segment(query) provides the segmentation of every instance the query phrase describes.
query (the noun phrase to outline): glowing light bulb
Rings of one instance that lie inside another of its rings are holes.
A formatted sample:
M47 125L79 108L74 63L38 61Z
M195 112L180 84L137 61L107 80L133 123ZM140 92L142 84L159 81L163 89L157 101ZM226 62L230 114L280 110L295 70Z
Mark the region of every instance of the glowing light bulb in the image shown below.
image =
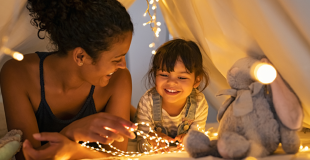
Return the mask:
M145 17L147 14L148 13L144 13L143 16Z
M14 52L12 56L13 58L19 61L23 60L24 57L23 54L22 54L18 52Z
M158 27L159 26L161 25L161 22L158 22L156 23Z
M273 82L275 79L277 75L277 73L274 67L268 64L264 63L260 63L256 65L254 69L254 77L259 81L264 84L268 84Z
M153 43L149 44L150 49L151 48L155 46L155 45L154 41ZM147 125L148 127L148 124Z
M152 19L155 19L156 17L157 16L152 16Z
M156 52L155 49L154 51L153 49L152 54L154 54L155 56Z
M157 7L156 6L152 6L152 10L155 10Z

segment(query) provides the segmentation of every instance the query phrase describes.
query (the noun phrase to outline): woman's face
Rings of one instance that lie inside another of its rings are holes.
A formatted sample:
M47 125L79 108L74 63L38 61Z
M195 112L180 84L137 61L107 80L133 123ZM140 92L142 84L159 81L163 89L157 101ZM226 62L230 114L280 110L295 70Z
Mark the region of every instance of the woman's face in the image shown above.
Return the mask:
M94 65L91 56L87 56L84 64L82 68L82 73L85 81L87 81L93 85L98 86L104 87L105 86L109 83L109 80L118 69L125 69L126 65L125 56L128 51L129 50L132 38L132 32L127 32L116 43L112 44L112 45L109 51L106 51L102 52L96 61Z

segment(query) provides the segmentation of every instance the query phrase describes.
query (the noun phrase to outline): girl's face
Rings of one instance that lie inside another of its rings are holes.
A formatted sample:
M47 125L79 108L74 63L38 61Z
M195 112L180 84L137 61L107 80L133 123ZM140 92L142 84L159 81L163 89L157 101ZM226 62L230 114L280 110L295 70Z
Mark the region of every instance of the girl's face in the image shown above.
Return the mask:
M174 68L174 72L169 73L165 71L159 70L156 73L156 79L155 83L157 92L162 96L164 102L173 103L179 102L179 103L184 101L185 102L187 97L189 96L193 88L199 87L198 86L200 81L199 80L195 80L195 74L188 71L186 69L182 61L183 60L178 59L175 64Z
M87 81L93 85L104 87L105 86L109 83L109 80L118 69L125 69L126 65L125 56L129 49L131 42L132 36L132 32L128 32L124 34L124 37L118 41L119 42L114 43L109 51L105 51L101 53L101 54L98 58L95 64L91 64L93 63L92 57L87 56L85 62L85 66L82 67L82 73Z

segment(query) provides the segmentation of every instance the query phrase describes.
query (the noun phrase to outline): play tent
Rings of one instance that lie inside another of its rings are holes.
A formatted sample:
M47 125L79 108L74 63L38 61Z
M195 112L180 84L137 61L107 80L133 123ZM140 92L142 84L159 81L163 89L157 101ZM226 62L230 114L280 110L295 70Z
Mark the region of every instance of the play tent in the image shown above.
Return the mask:
M220 90L229 88L225 78L227 71L235 61L250 54L253 55L266 55L279 72L292 88L298 96L302 104L304 113L304 127L310 127L310 100L307 95L310 95L310 57L310 19L308 18L310 1L306 0L250 0L242 1L232 0L228 1L208 0L160 0L158 2L170 34L174 37L184 38L192 40L199 44L203 53L204 64L210 73L211 82L206 91L204 92L209 103L215 108L219 108L224 99L215 97L216 92ZM29 24L30 19L27 9L25 8L26 0L14 0L6 1L2 0L0 7L0 32L1 40L5 36L9 38L5 44L1 41L0 44L17 51L24 53L32 52L35 50L45 50L49 39L41 40L37 38L37 30ZM119 0L128 9L136 0ZM4 56L0 53L0 58Z
M204 64L210 73L211 80L210 84L204 93L208 102L215 108L219 108L222 103L225 99L214 96L220 90L229 88L225 78L228 70L232 65L237 60L248 55L257 56L265 55L273 64L281 75L287 82L298 96L302 104L304 116L303 125L305 127L310 128L310 92L310 50L310 21L309 17L310 13L310 0L202 0L159 0L158 3L165 20L168 29L172 37L189 39L198 43L203 53ZM13 50L23 53L33 52L35 50L45 50L49 39L41 40L37 39L37 29L30 25L30 19L28 11L25 7L27 0L1 0L0 9L0 47L4 46ZM3 127L5 124L2 104L0 104L0 133L4 131ZM136 0L118 0L128 9ZM0 68L7 58L0 54ZM5 36L8 42L2 41Z

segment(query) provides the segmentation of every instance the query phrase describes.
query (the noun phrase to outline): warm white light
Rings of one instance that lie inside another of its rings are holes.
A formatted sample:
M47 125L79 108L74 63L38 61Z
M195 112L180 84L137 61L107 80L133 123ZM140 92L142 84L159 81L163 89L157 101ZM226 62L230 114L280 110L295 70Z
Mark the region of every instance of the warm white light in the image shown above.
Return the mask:
M151 48L155 46L155 45L154 41L153 43L149 44L150 49ZM148 125L147 124L147 126L148 126Z
M14 52L12 56L13 58L19 61L23 60L24 57L23 54L22 54L18 52Z
M152 10L155 10L157 7L156 6L152 6Z
M277 75L277 73L274 67L268 64L264 63L260 63L256 65L254 71L254 75L257 80L264 84L268 84L273 82L275 79Z
M161 25L161 22L158 22L156 23L158 27L159 26Z
M150 2L148 3L153 4L154 2L154 0L150 0Z
M156 17L157 16L152 16L152 19L155 19Z
M156 0L157 3L159 0Z
M143 23L143 26L146 26L147 24L148 23Z
M153 49L152 54L154 54L155 56L156 52L155 49L154 51Z
M258 160L254 157L246 157L245 160Z
M305 152L309 151L309 147L307 146L303 147L301 144L299 151L301 152Z
M148 13L144 13L143 16L145 17L147 14Z
M114 130L108 127L103 127L107 130L112 130L110 131Z

